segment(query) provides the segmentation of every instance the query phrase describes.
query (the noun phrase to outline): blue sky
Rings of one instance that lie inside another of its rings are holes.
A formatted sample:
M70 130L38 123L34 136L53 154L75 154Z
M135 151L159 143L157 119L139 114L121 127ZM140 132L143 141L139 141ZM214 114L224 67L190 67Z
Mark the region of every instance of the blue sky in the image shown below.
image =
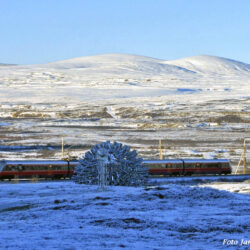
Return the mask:
M49 62L71 58L98 54L117 53L136 54L169 60L201 54L216 55L250 63L250 0L245 0L0 0L0 63L9 63L28 64Z

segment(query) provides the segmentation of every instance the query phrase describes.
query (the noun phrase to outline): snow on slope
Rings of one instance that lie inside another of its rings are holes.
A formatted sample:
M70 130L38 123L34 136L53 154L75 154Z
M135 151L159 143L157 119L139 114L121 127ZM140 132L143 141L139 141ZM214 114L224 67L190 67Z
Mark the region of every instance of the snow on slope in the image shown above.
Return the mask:
M59 69L71 69L92 70L114 73L128 71L128 73L134 71L138 73L157 74L180 73L211 73L230 74L240 72L250 73L250 65L233 60L214 56L202 55L185 58L177 60L168 61L142 56L131 55L123 54L107 54L103 55L91 56L77 58L46 64L42 67L49 67Z
M245 96L249 87L250 79L250 65L228 59L209 56L198 56L171 61L157 59L141 56L117 54L109 54L107 55L101 55L77 58L51 63L36 65L32 65L10 66L0 67L0 97L3 102L11 100L17 100L26 102L29 95L34 103L40 97L39 102L58 102L58 100L68 103L69 99L73 101L93 101L100 100L142 97L153 97L160 96L179 95L181 92L192 91L198 95L202 90L206 97L208 96L205 91L216 91L212 94L221 95L221 92L230 91L231 98ZM211 97L212 92L208 93Z
M141 56L117 54L108 54L77 58L51 63L36 65L32 65L10 66L0 67L0 97L3 102L37 102L41 103L74 102L118 99L131 98L148 98L173 95L187 95L187 91L191 94L209 96L214 100L225 91L230 92L230 98L240 97L246 95L250 80L250 65L223 58L208 56L199 56L181 59L180 60L168 61ZM202 96L197 99L204 99ZM208 95L205 91L210 91ZM31 97L27 100L27 96Z
M22 80L25 76L30 82L34 77L36 78L48 76L52 81L56 78L64 79L65 75L76 76L80 79L93 79L91 78L102 79L104 76L109 77L126 77L136 79L144 79L148 77L154 77L165 81L175 77L183 79L187 81L197 80L197 73L199 78L204 75L208 78L216 78L218 73L223 76L241 75L243 74L250 78L250 65L224 58L212 56L196 56L170 61L163 60L142 56L119 54L108 54L104 55L100 55L77 58L39 65L27 65L4 67L0 67L0 78L7 76L16 76L15 81Z
M171 61L167 61L166 64L171 65L179 66L187 69L192 71L206 73L218 73L222 74L243 73L250 73L250 65L240 62L233 60L220 57L211 56L205 55L198 55L200 56L195 56Z
M57 69L76 69L83 72L94 73L94 72L119 74L123 73L152 74L162 74L195 73L180 66L172 65L168 65L164 63L166 61L143 56L130 55L124 54L106 54L104 55L100 55L84 57L77 58L66 60L56 62L43 65L41 67L49 67Z

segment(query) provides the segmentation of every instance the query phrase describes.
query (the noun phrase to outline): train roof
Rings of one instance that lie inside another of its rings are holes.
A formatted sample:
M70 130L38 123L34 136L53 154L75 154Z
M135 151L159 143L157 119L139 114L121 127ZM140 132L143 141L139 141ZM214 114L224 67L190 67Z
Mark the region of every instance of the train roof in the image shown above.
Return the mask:
M161 160L143 160L142 164L143 163L148 163L146 164L153 163L182 163L182 160L178 159L165 159Z
M34 164L41 165L58 164L63 164L67 163L67 161L61 160L4 160L0 162L1 164L8 165L30 165ZM74 162L72 163L77 163L77 161L70 161L71 163Z
M230 161L227 159L164 159L162 160L143 160L143 163L149 163L147 164L152 163L182 163L184 161L186 163L216 163L220 162L223 163L227 163Z
M229 163L229 160L227 159L183 159L185 163Z

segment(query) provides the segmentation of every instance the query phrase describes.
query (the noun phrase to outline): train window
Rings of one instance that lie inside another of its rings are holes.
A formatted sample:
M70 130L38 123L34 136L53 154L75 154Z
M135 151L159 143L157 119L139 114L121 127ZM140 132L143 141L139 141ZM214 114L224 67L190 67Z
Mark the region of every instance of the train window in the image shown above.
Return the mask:
M30 166L29 165L25 165L24 168L26 171L29 170L30 170Z
M10 165L9 167L9 171L16 171L17 170L17 166L14 165Z
M171 164L169 163L167 164L166 164L165 168L171 168Z
M30 170L34 170L34 166L29 166L28 169Z
M60 168L59 169L63 170L67 170L67 165L62 165L58 167Z
M58 170L60 170L60 165L55 165L54 164L53 169Z
M218 164L216 163L212 163L208 165L208 167L213 168L217 168L218 166Z
M46 165L41 165L40 168L40 170L46 170Z
M7 165L5 168L6 171L11 171L12 170L11 166Z
M18 165L17 169L18 167L18 171L23 171L23 166L22 165Z

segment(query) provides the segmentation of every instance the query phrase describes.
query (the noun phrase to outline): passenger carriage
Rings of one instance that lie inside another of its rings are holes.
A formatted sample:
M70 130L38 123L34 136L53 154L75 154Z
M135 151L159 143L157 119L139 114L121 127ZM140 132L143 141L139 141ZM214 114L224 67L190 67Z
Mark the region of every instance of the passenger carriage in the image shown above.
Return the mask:
M78 161L70 161L62 160L58 161L54 160L33 160L21 161L6 160L4 161L0 161L0 179L27 178L37 177L38 178L49 178L53 179L66 178L71 178L74 172L74 168L78 163ZM183 175L206 175L227 174L231 174L232 171L230 163L227 159L167 159L163 160L143 160L142 164L148 168L150 175L164 175L168 176Z

